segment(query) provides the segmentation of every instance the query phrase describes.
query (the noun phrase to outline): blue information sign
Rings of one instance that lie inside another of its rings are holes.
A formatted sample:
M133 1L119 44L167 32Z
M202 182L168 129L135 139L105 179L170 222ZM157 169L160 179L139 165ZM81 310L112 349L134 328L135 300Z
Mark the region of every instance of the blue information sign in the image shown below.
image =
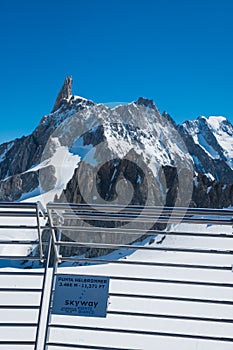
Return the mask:
M56 280L52 311L53 314L66 315L95 317L106 317L108 300L109 286L109 277L95 276L89 276L70 274L59 274L56 276Z

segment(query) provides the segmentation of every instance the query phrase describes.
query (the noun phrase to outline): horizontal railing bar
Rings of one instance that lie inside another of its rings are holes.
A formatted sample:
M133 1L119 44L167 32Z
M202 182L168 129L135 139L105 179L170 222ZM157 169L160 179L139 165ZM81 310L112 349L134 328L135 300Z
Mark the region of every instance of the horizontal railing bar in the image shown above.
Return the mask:
M0 327L37 327L38 325L38 323L0 323Z
M35 216L38 210L39 214L39 216L43 216L45 218L47 215L47 213L41 202L37 201L39 202L0 202L0 217L2 212L3 216L6 211L1 209L15 209L22 211L22 209L31 209L31 212L35 211ZM16 212L14 210L12 211Z
M172 301L187 302L201 303L208 304L214 304L229 305L233 305L233 300L223 300L205 299L199 298L179 297L168 296L156 295L146 295L140 294L120 293L109 293L110 298L111 297L121 297L126 298L143 299L168 300Z
M233 338L227 337L210 336L202 335L178 333L165 332L151 331L127 329L122 329L98 327L82 326L67 325L61 324L50 324L51 329L52 328L80 330L86 330L88 331L117 333L128 334L142 335L161 336L180 338L187 338L192 339L207 340L216 341L229 342L233 342Z
M231 255L233 254L233 250L227 250L207 249L185 248L179 248L161 247L157 247L141 246L137 245L121 244L108 244L100 243L78 242L62 242L60 241L55 243L56 246L64 246L81 247L92 248L113 249L113 250L117 249L138 250L164 251L179 252L195 253L216 254ZM62 256L61 259L63 259Z
M45 344L48 346L53 346L65 348L78 348L82 349L99 350L139 350L141 349L132 348L112 347L106 346L108 347L102 346L96 346L80 344L71 344L59 343L53 342L49 342Z
M155 213L159 214L163 213L170 214L180 213L188 215L196 215L198 212L198 215L204 215L229 216L233 216L233 210L229 209L192 208L180 207L172 207L150 206L145 207L143 206L129 206L125 207L124 205L119 205L93 204L91 207L89 204L77 203L76 204L72 203L66 204L68 203L57 203L51 202L47 204L47 208L51 210L54 209L59 209L70 210L71 208L75 208L79 211L85 210L86 211L93 211L97 209L101 209L105 212L112 212L117 209L122 210L125 212L131 212L133 211L141 213L142 211L151 214Z
M9 288L4 288L0 287L0 292L13 292L11 293L20 292L33 292L38 293L42 291L42 289L34 288L13 288L15 287Z
M0 211L0 217L35 217L36 219L36 212L26 211L28 212L18 211ZM41 212L39 215L42 216Z
M178 320L197 321L209 322L220 323L233 323L233 319L228 319L218 318L208 317L188 316L183 315L155 314L147 313L133 312L127 311L129 312L121 311L108 311L107 314L109 315L126 316L145 317L151 318L170 319Z
M149 278L131 277L115 276L111 276L109 277L113 280L121 280L138 282L157 283L163 283L180 284L195 285L202 286L221 287L233 287L233 283L213 282L198 281L184 280L163 279Z
M63 233L65 230L72 231L81 231L96 234L96 233L98 229L98 233L104 233L111 234L115 233L119 234L136 235L142 235L141 231L137 229L112 228L96 227L92 227L74 226L70 226L58 225L56 226L54 225L50 228L55 229L62 230ZM233 234L219 233L205 233L185 232L167 231L151 230L147 230L149 231L143 232L143 236L159 235L163 235L165 236L169 235L180 236L203 237L220 238L233 238Z
M29 260L36 261L41 261L41 257L24 256L12 256L14 255L4 256L6 255L2 256L0 254L0 260L27 260L25 261Z
M31 209L36 209L39 202L38 203L34 202L2 202L1 200L0 204L0 208L9 208L24 209L33 208Z
M16 240L10 240L12 241L6 240L0 240L0 246L1 244L8 245L26 245L31 244L35 245L39 243L39 241L37 240L20 240L22 241Z
M10 341L11 340L7 341L0 340L0 345L16 345L20 346L25 345L34 345L35 343L35 341L14 341L16 340L12 341L14 340Z
M174 222L187 221L191 221L198 222L199 220L209 222L220 221L225 222L232 221L232 213L228 216L223 216L219 215L218 219L215 219L210 216L210 219L206 214L205 217L201 216L194 215L182 216L170 215L170 216L162 214L150 214L152 215L146 214L129 213L119 212L121 213L107 212L102 213L100 212L93 212L81 211L73 212L75 211L67 212L62 213L62 216L66 218L71 218L79 220L79 219L100 220L111 220L128 221L134 219L140 221L153 222L156 220L159 222L163 220L167 222L173 219L177 221Z
M99 208L103 209L108 213L112 213L113 209L124 209L124 213L130 212L130 214L135 213L140 214L143 209L143 213L154 215L156 213L164 215L178 215L180 214L191 215L222 216L220 217L228 216L233 217L233 210L221 209L195 208L187 208L177 207L173 208L165 207L150 207L130 206L126 208L123 206L118 206L110 205L112 206L100 205L95 205L95 208ZM0 208L26 209L30 208L35 210L37 207L37 203L15 203L7 202L5 203L0 203ZM74 205L72 204L66 205L58 203L48 204L48 209L61 209L61 208L65 209L76 208L80 211L83 210L87 211L89 209L89 205ZM31 212L13 211L15 212L4 211L0 211L0 215L5 215L8 213L15 215L20 214L28 215L35 214ZM102 215L104 213L98 213L98 215ZM42 207L39 207L42 212ZM95 211L93 214L95 215ZM93 210L93 208L90 209Z
M233 223L232 217L229 219L212 219L192 217L193 218L183 217L172 217L174 216L168 217L139 215L139 216L131 214L132 215L109 214L105 214L97 213L99 214L91 213L74 213L70 212L68 213L63 213L64 219L80 220L80 219L84 220L112 221L129 222L134 219L137 223L141 222L145 223L150 222L154 224L155 222L158 223L182 223L180 222L192 223L222 225L232 225Z
M118 276L114 276L108 275L112 281L113 280L123 281L138 282L155 283L176 284L195 285L200 286L204 286L219 287L224 288L233 287L233 283L213 282L198 281L184 280L164 279L152 278L136 277ZM107 276L103 275L99 275L98 278L104 278ZM56 276L59 273L55 273Z
M23 309L32 310L36 310L40 309L40 306L38 305L0 305L0 309L10 309L19 310Z
M38 226L32 225L33 226L19 225L0 225L0 229L38 229ZM42 225L41 228L43 227Z
M123 260L117 260L101 259L89 258L91 259L85 258L75 258L75 262L82 262L86 264L89 263L90 265L94 263L107 264L111 263L112 264L132 265L151 266L165 267L184 268L195 269L216 270L221 270L230 271L232 270L232 266L227 266L205 265L185 264L181 263L181 264L177 263L155 262L131 261L125 259ZM74 258L70 257L65 257L66 261L73 261Z
M42 272L38 272L32 271L31 273L31 269L29 270L27 270L27 273L25 270L21 272L20 270L20 272L12 271L0 271L0 276L2 275L6 276L10 275L9 276L13 275L14 276L44 276L44 273Z
M0 202L0 209L3 208L21 209L36 209L37 207L37 203L33 202Z
M170 223L191 223L202 224L229 225L233 222L232 218L214 218L204 217L206 218L190 216L192 217L180 217L170 216L172 217L164 216L145 216L127 215L105 214L99 215L101 214L83 213L76 213L78 214L70 213L65 213L62 215L64 219L70 219L80 221L78 220L97 221L106 221L127 223L132 221L136 221L138 223L147 223L156 224L161 223L165 224Z

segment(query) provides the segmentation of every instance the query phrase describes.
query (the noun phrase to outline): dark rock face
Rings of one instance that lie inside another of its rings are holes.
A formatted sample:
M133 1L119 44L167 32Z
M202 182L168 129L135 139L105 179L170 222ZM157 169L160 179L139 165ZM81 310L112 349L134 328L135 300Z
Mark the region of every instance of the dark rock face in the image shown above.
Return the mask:
M144 162L143 157L138 155L133 150L123 159L114 159L106 163L98 170L96 178L93 178L93 167L89 164L82 162L75 172L74 175L60 197L55 200L59 202L80 203L101 203L118 204L126 203L126 207L129 205L164 205L164 196L167 191L166 183L164 186L163 193L161 193L161 185L163 177L157 182L151 171ZM86 221L87 224L95 226L95 235L89 236L86 231L82 231L82 226L85 226L85 222L68 220L65 224L70 225L75 224L81 226L79 230L74 231L62 230L62 239L65 241L95 242L102 242L112 244L116 243L129 244L142 238L140 234L130 235L122 233L104 234L100 227L110 227L115 228L119 226L119 223L112 221ZM74 255L85 254L86 257L99 256L109 253L110 251L106 249L85 249L64 247L62 251L63 255ZM173 199L170 194L170 198L169 204L171 204ZM157 228L152 223L149 228ZM140 223L135 227L140 230ZM85 193L82 192L85 187ZM97 185L95 189L95 182Z
M27 172L29 173L20 174L12 176L5 180L0 183L0 201L14 201L19 199L23 195L22 194L30 192L37 188L39 184L39 180L38 179L39 177L38 172Z
M52 113L59 109L64 101L64 100L68 100L72 95L72 78L71 76L67 76L65 80L63 85L56 99L53 109L51 113Z
M223 159L213 159L207 155L207 154L199 145L195 144L191 136L185 133L183 135L182 126L177 129L180 130L182 136L190 155L196 160L194 164L194 168L198 173L207 174L209 173L214 175L217 181L229 183L233 183L233 171Z
M52 130L52 125L43 124L38 127L31 135L17 139L13 142L1 145L3 152L5 155L2 160L0 167L0 183L1 193L0 200L7 200L11 201L18 200L23 192L29 192L38 187L39 181L39 177L38 172L25 172L27 171L40 162L44 148ZM23 182L18 188L16 185L16 179Z
M107 201L110 205L113 201L117 203L119 195L119 201L127 204L128 205L162 205L163 201L162 196L159 189L159 185L155 179L151 171L144 162L142 157L138 156L133 150L123 159L115 159L103 164L97 173L96 178L92 178L94 173L92 165L82 162L76 170L74 175L63 192L59 200L60 202L65 201L73 203L83 203L87 201L90 203L98 203L97 197L100 201ZM154 198L148 204L148 193L150 190L150 198ZM85 187L85 193L82 192ZM85 200L83 197L84 193Z
M202 208L226 208L233 205L233 183L226 184L222 182L215 181L211 181L208 177L203 174L199 174L195 179L195 184L193 192L192 201L190 206Z
M144 105L145 107L154 108L152 109L157 109L153 100L151 100L141 97L140 96L136 103L139 105Z
M194 161L194 168L198 173L211 174L215 180L222 182L229 183L233 183L233 167L231 166L232 162L229 158L228 149L223 149L218 140L218 136L224 140L227 136L229 144L228 147L231 147L229 140L229 136L233 138L233 126L224 118L220 117L220 120L216 122L216 125L209 123L207 118L203 117L200 117L193 121L186 121L183 125L176 127L185 143L188 150ZM198 144L202 144L202 147ZM196 139L196 142L193 140Z
M83 144L84 146L89 145L95 146L105 141L104 129L103 125L99 125L95 130L90 130L83 135Z
M162 116L166 119L173 125L176 130L177 128L177 126L175 122L171 116L170 115L170 114L165 111L162 113Z

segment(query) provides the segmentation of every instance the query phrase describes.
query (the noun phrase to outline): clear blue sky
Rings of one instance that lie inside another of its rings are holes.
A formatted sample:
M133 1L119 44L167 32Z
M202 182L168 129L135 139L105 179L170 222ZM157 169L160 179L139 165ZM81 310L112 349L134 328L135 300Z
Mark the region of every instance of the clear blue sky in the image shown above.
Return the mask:
M167 110L178 124L187 119L193 119L200 115L224 115L233 123L233 0L227 0L61 0L2 0L0 14L1 58L0 73L1 123L0 142L30 133L37 125L41 118L51 111L54 101L66 75L72 75L74 82L74 93L91 99L96 102L127 101L135 100L140 96L154 99L157 106L161 111Z

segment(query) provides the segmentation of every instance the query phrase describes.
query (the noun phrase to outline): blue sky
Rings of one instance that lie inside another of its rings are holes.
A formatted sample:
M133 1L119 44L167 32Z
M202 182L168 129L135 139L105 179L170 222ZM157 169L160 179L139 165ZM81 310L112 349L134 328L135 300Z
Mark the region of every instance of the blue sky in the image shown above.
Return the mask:
M0 143L30 133L37 125L42 117L50 112L58 92L66 75L72 75L74 82L73 87L74 93L91 99L96 102L132 101L141 96L154 99L157 106L161 111L166 110L179 123L187 119L193 119L200 115L224 115L233 123L233 0L227 0L61 0L11 0L1 1L0 24L1 48L0 82L1 120Z

